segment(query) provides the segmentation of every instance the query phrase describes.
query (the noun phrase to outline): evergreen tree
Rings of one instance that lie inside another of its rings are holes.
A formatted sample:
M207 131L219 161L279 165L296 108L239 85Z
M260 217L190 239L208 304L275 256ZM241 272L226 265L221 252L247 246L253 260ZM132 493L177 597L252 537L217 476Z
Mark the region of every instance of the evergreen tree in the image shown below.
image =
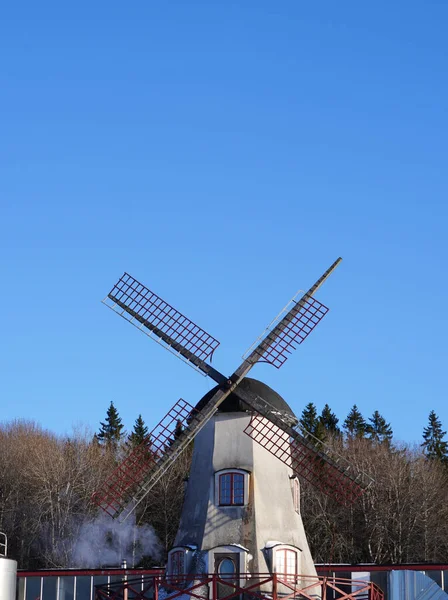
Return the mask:
M338 426L339 419L336 416L331 410L328 404L325 405L319 418L327 434L335 436L340 435L340 429Z
M141 444L148 436L148 428L145 423L143 419L141 414L139 414L134 424L133 430L128 437L127 443L133 448Z
M323 441L325 437L325 429L321 421L318 417L316 408L313 402L309 402L305 407L302 412L301 418L299 420L300 425L309 432L315 437L319 440Z
M350 411L347 417L344 422L343 426L346 432L348 437L352 438L356 437L361 438L365 436L367 427L367 423L362 416L356 404L355 404Z
M101 426L97 436L100 443L106 446L111 446L116 447L124 434L122 421L112 401L107 411L106 421L100 423Z
M376 410L373 414L371 418L369 418L370 424L367 424L366 428L366 432L370 440L381 443L384 442L390 442L393 436L393 432L390 423L387 423L384 417Z
M429 415L429 422L428 426L424 428L423 437L424 441L421 445L423 446L426 456L430 459L437 459L446 464L448 464L448 441L444 441L443 439L447 431L443 431L441 422L434 411L432 410Z
M184 430L184 427L181 420L179 419L178 418L176 425L173 436L174 437L169 440L169 445L171 446L180 436Z

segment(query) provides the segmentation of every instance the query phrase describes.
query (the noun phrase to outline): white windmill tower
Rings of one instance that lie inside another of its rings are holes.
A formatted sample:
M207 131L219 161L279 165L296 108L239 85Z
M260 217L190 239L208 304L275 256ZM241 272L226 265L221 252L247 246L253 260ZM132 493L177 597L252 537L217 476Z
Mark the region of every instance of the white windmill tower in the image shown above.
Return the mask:
M192 463L179 528L174 545L169 554L168 569L170 574L203 570L238 579L240 573L258 574L276 571L290 575L301 574L317 576L307 542L300 512L300 487L299 480L289 464L284 464L246 433L251 430L252 414L236 394L230 394L195 439ZM244 391L267 400L270 406L292 423L298 422L289 406L276 392L260 381L245 377L239 385ZM216 390L212 390L200 402L197 408L204 406ZM270 421L266 421L263 425L269 427Z
M335 455L300 426L287 403L270 387L246 376L257 362L267 362L279 368L297 344L302 342L329 310L312 296L342 260L338 259L299 300L295 297L255 343L233 374L227 378L208 363L219 342L128 274L122 276L104 301L113 310L218 384L194 408L180 399L141 445L129 455L93 497L94 502L114 518L126 519L160 478L194 439L192 465L181 520L174 547L170 552L167 573L169 578L182 578L188 574L217 573L222 576L221 585L214 596L226 596L226 580L243 587L246 580L261 573L280 572L298 582L298 576L316 575L300 514L300 478L306 479L342 503L351 504L370 484L372 480Z

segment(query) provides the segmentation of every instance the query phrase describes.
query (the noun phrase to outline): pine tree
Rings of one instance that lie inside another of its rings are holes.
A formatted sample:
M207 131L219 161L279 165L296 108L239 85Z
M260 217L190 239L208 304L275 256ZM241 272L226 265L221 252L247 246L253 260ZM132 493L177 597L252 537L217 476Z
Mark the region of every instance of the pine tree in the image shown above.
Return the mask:
M371 418L369 418L370 424L367 424L366 428L366 432L370 440L381 443L385 442L389 443L392 439L393 433L390 423L387 423L384 417L376 410L373 414Z
M176 425L173 435L173 439L172 437L168 442L170 446L176 442L176 441L184 431L184 427L182 421L178 418Z
M111 446L116 447L124 434L122 421L112 401L107 411L106 421L100 423L101 426L97 436L100 443L106 446Z
M325 437L325 429L321 421L318 417L316 408L313 402L309 402L305 407L302 412L301 418L299 420L300 425L309 432L320 441L323 441Z
M448 464L448 441L444 441L443 439L447 432L442 430L442 425L434 410L432 410L429 415L429 422L428 426L424 428L423 436L424 442L421 444L424 449L426 456L430 459L437 459L446 464Z
M339 419L336 416L331 410L328 404L325 405L319 418L327 434L335 436L340 435L340 429L338 426Z
M367 427L367 423L362 416L356 404L353 406L344 422L343 426L346 432L348 437L352 438L356 437L361 438L365 436Z
M148 436L148 428L145 423L143 419L141 414L139 414L134 424L133 430L128 437L127 443L133 448L141 444Z

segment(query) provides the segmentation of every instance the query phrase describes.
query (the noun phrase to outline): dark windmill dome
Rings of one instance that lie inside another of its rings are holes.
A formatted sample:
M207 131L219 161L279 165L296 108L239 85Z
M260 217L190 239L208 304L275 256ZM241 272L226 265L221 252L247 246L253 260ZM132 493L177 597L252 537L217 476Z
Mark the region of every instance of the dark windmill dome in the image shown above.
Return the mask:
M281 412L285 413L297 420L292 410L285 400L276 392L266 384L253 378L245 377L238 386L242 389L260 397L266 401L274 408ZM218 408L218 412L246 412L248 408L235 393L231 393ZM196 409L200 411L212 397L220 386L215 386L196 404Z

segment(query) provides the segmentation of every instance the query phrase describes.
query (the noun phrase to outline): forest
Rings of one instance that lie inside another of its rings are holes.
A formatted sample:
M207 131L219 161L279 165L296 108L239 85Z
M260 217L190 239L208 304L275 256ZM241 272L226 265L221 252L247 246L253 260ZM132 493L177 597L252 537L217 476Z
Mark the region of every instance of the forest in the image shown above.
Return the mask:
M163 565L177 530L191 455L191 448L176 462L151 491L140 506L130 529L115 530L111 520L99 515L90 498L121 459L148 436L148 429L141 415L137 416L132 432L126 433L118 410L111 401L97 433L77 429L68 437L58 436L33 422L18 420L0 424L0 530L8 535L10 557L18 560L19 568L92 567L120 560L114 552L105 555L102 549L134 542L132 566ZM328 444L374 479L374 483L350 509L340 505L305 482L301 481L301 511L312 553L316 562L372 562L376 563L445 562L448 555L448 445L440 418L431 410L426 426L422 427L422 439L414 444L399 443L394 440L392 427L377 410L366 420L355 404L342 423L327 404L319 414L314 403L308 403L300 417L300 424L320 442Z

